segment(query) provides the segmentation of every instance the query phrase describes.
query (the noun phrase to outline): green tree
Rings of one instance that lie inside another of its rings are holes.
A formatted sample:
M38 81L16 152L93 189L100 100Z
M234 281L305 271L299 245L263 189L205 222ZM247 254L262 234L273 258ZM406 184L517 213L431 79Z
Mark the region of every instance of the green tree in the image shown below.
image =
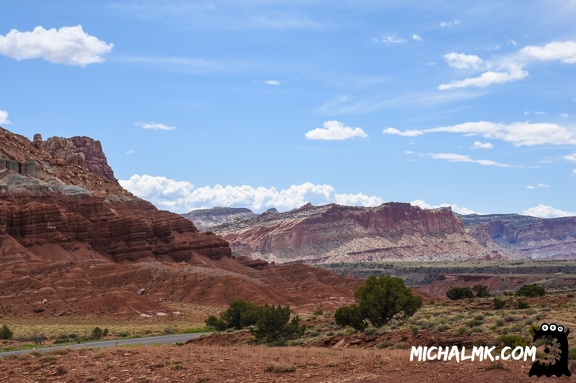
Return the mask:
M300 326L300 319L298 315L290 319L290 310L289 306L284 307L280 306L269 306L267 304L260 309L255 328L250 330L255 337L256 342L260 343L265 342L271 345L284 345L287 339L303 335L306 326Z
M9 328L8 326L4 324L0 329L0 339L7 340L12 339L13 335L13 333Z
M452 287L447 291L446 295L449 299L454 300L465 299L474 297L474 295L470 287Z
M476 297L480 298L489 297L490 297L490 293L488 291L488 287L484 285L474 285L472 288L472 289L475 293Z
M366 319L375 327L381 327L392 319L399 318L406 318L413 315L422 305L422 299L418 296L414 296L410 288L407 288L401 278L386 276L378 278L375 276L370 276L365 283L356 289L355 294L356 305L347 306L339 311L337 310L340 323L346 323L358 329L364 328Z
M334 315L336 324L343 327L348 325L359 331L363 331L366 326L365 319L362 315L358 306L359 305L350 305L346 306L343 306L337 309Z
M543 288L535 284L526 284L528 285L523 285L516 293L517 296L534 297L544 296L546 294L546 290Z
M229 308L220 314L220 319L226 324L226 328L234 328L238 330L252 325L256 324L261 307L254 303L241 299L234 299L229 304Z

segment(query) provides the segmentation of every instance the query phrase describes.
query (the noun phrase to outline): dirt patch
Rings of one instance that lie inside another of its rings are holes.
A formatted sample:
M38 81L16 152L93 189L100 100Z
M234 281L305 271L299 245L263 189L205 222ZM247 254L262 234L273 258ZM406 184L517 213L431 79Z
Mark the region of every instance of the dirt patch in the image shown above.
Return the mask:
M24 382L228 382L360 382L374 383L386 381L395 382L436 382L440 381L487 382L493 383L513 381L517 383L535 381L527 376L531 362L506 361L500 362L409 362L409 350L383 350L307 348L296 347L274 348L263 346L234 346L226 347L191 344L180 347L174 346L141 347L70 351L46 354L34 354L2 359L0 366L0 381L19 383Z

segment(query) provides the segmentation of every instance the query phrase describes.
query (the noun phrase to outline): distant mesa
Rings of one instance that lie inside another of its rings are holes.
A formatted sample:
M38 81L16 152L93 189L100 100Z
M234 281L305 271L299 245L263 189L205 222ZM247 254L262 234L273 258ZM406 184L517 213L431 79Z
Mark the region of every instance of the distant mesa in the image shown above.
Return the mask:
M332 204L321 206L308 205L283 213L270 214L266 212L258 215L247 209L233 208L218 208L193 211L184 215L207 230L217 233L230 242L233 254L280 263L302 262L312 264L398 260L444 261L449 260L514 259L568 260L576 259L576 217L544 219L513 214L491 215L457 215L448 208L427 210L404 203L387 203L377 207L355 207Z

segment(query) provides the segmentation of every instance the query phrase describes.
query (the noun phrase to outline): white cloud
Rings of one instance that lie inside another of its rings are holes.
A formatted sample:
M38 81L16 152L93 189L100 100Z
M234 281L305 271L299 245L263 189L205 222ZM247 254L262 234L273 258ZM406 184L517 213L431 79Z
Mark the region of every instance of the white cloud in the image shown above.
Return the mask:
M543 47L535 46L527 46L521 49L520 53L532 58L542 61L560 61L564 63L575 64L576 62L576 41L570 41L560 42L556 41L547 44Z
M396 44L407 43L406 39L397 37L392 35L391 35L380 38L374 38L374 41L378 43L391 44Z
M576 146L576 132L571 128L551 123L539 123L517 122L507 124L484 121L479 121L475 122L468 122L450 126L419 130L402 131L392 128L385 129L382 133L409 136L415 136L427 133L436 133L440 132L459 133L466 135L480 135L488 139L497 139L512 143L515 146L529 146L545 144L564 145L570 144Z
M147 123L139 122L135 124L137 125L135 126L139 126L144 129L159 130L169 131L172 130L176 129L175 127L169 126L162 123L157 123L153 122Z
M422 41L421 35L420 37L418 34L413 34L412 37L413 40L416 41Z
M576 169L573 169L572 171L572 175L575 176L576 176Z
M543 188L550 188L550 186L543 183L539 183L536 185L527 185L526 188L530 190L540 189Z
M0 124L8 124L12 123L8 120L8 112L1 110L0 111Z
M454 20L447 22L440 22L440 27L445 28L449 28L460 24L460 21L455 19Z
M445 160L451 162L463 162L474 163L485 166L510 167L511 165L500 163L494 161L482 159L478 160L477 159L473 159L466 155L457 154L453 153L428 153L427 155L435 159Z
M344 140L349 139L354 137L367 138L368 136L361 128L357 127L356 128L346 127L340 122L333 120L331 121L327 121L323 123L323 128L317 128L312 130L305 133L305 137L310 140Z
M139 197L150 201L160 208L182 213L197 209L218 206L247 207L256 211L260 211L273 207L283 211L297 208L309 202L315 205L331 203L366 206L377 206L384 202L380 197L361 194L338 194L331 185L316 185L308 182L300 185L293 185L286 189L279 190L275 188L254 187L246 185L238 186L225 186L217 185L213 187L208 186L196 188L192 183L172 180L165 177L158 177L147 175L133 175L130 179L119 181L122 186Z
M0 54L19 60L42 58L52 63L72 65L83 67L90 64L103 62L104 60L101 56L112 51L113 44L109 44L85 33L80 25L72 27L62 27L58 29L54 28L47 30L40 26L36 27L32 32L23 32L13 29L5 36L0 35Z
M425 209L435 209L443 207L451 207L452 211L462 215L477 214L485 214L483 213L479 213L465 207L460 207L456 204L449 204L445 203L437 205L431 205L422 200L415 200L410 203L411 205L416 206Z
M571 162L576 162L576 153L572 153L572 154L567 155L562 158L565 160Z
M384 129L383 128L382 134L387 134L398 135L406 137L413 137L418 136L424 134L424 132L420 130L413 130L401 131L395 128L389 127Z
M522 214L542 218L554 218L572 216L576 216L576 212L564 211L557 209L552 207L541 204L540 205L524 210Z
M444 54L444 58L450 67L461 69L478 69L487 65L479 56L473 55L468 55L461 53L452 52L445 55Z
M269 80L265 81L266 86L267 85L276 86L280 85L280 81L276 80Z
M126 153L127 155L131 155L139 153L137 151L130 149L132 150L128 150Z
M494 148L493 144L489 143L483 143L479 141L475 141L472 147L472 149L492 149Z
M477 77L473 77L462 80L458 80L452 81L446 84L442 84L437 87L441 90L446 90L459 88L478 87L482 88L497 84L502 84L523 79L528 76L528 72L524 70L521 65L509 65L500 71L488 71Z

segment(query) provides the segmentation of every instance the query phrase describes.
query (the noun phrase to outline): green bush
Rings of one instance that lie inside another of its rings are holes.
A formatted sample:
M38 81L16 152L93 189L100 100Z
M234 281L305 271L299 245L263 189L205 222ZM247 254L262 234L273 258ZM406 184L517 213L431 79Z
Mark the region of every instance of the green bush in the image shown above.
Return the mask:
M529 306L527 302L523 300L517 300L514 304L514 308L517 309L525 309L529 308Z
M290 311L289 306L284 307L280 306L270 306L266 305L260 308L255 328L250 330L255 337L256 342L260 343L264 342L270 345L277 346L285 345L287 339L304 335L306 327L300 324L300 319L298 315L290 319Z
M91 338L95 340L99 340L101 339L103 335L103 331L101 328L97 327L95 327L92 332L91 337Z
M503 299L502 299L495 297L493 300L493 305L495 309L501 309L505 307L506 303L507 302Z
M448 299L455 300L472 298L475 296L474 295L470 287L452 287L447 291L446 295Z
M414 296L410 288L407 288L401 278L386 276L378 278L375 276L370 276L355 292L355 298L361 318L368 320L375 327L381 327L393 319L404 319L413 315L422 305L422 298L418 296Z
M348 325L359 331L363 331L366 326L366 324L358 306L359 305L351 305L347 306L343 306L337 309L334 315L335 319L337 325L343 327Z
M257 324L256 323L261 307L254 303L241 299L233 299L229 304L229 308L219 314L219 318L211 314L205 321L207 327L214 329L218 331L222 331L226 329L233 328L237 330Z
M546 290L543 288L535 284L526 284L528 285L523 285L516 293L517 296L532 297L538 297L543 296L546 294Z
M220 319L226 323L226 328L233 328L238 330L242 328L256 324L261 307L254 303L240 299L234 299L229 303L229 308L220 314Z
M484 285L474 285L472 288L472 290L476 293L476 297L481 298L486 297L490 297L490 293L488 291L488 287Z
M13 333L9 328L7 325L3 325L0 329L0 339L7 340L12 339L13 335Z
M526 338L519 335L513 334L506 334L508 335L504 335L500 336L499 341L502 344L509 347L514 348L519 346L524 347L529 345L530 341Z

